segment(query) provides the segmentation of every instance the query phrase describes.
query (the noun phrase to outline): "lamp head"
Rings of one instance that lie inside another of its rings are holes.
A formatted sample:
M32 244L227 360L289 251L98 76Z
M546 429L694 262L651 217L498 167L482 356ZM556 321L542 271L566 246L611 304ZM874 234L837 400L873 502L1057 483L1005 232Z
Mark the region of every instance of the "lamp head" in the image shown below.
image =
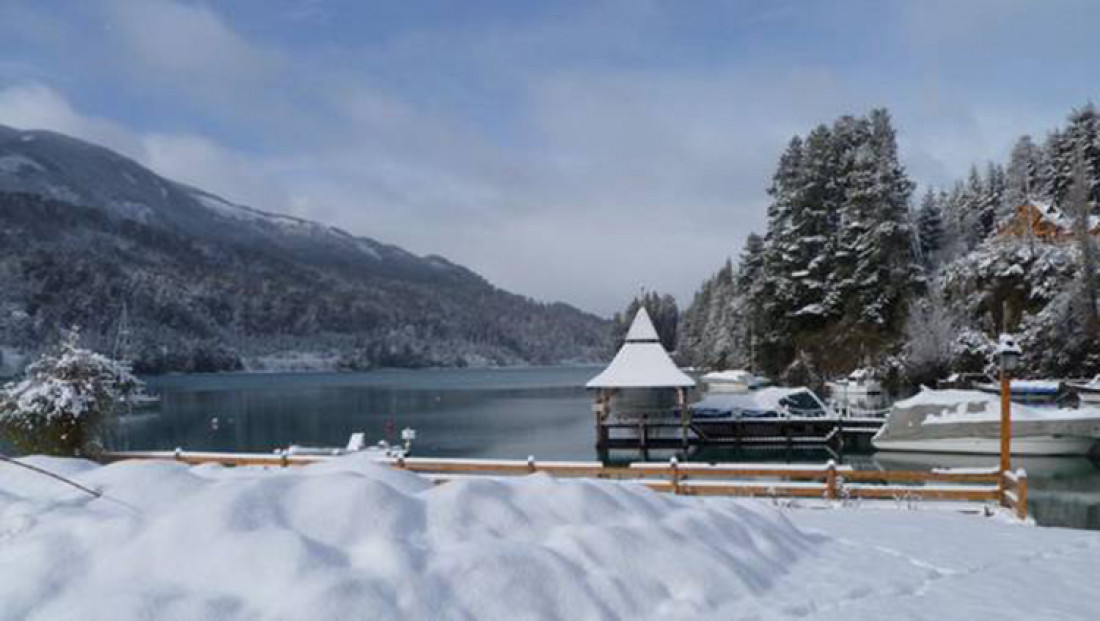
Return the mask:
M1012 372L1018 369L1022 356L1022 351L1013 336L1009 334L1001 334L999 340L996 352L998 364L1001 370L1005 372Z

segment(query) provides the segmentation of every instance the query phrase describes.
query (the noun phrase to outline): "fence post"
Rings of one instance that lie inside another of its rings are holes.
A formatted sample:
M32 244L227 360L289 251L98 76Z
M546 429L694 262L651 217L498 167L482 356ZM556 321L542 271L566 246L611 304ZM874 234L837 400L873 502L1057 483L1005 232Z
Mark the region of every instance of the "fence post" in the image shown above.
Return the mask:
M535 462L535 459L533 455L529 455L527 459L527 463L528 469L530 473L535 473L537 470Z
M1027 473L1022 469L1018 469L1016 474L1017 480L1017 501L1016 512L1019 519L1026 520L1027 516Z
M998 481L998 488L997 492L1000 506L1005 507L1009 506L1006 492L1009 474L1007 471L1001 471Z
M830 459L827 464L826 475L826 498L832 500L838 499L836 468L836 464L834 460Z
M672 488L674 495L678 495L680 492L680 477L678 469L678 459L674 456L670 458L670 465L672 481Z

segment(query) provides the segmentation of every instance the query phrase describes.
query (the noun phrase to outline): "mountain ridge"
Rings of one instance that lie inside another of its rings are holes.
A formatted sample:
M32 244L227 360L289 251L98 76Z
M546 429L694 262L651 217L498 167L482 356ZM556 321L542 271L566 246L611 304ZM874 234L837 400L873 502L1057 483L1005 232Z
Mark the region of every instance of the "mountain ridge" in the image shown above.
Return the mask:
M313 221L241 205L204 190L164 178L135 161L99 145L54 132L0 127L0 280L0 346L37 350L68 322L86 327L86 338L103 348L110 346L123 306L134 316L133 359L139 371L234 370L283 353L311 352L334 367L356 369L380 366L460 366L470 364L539 364L600 359L606 350L607 321L565 304L540 302L499 289L473 271L437 254L418 256L399 247ZM72 282L71 272L84 273L86 281ZM86 309L65 296L80 298ZM165 290L149 294L152 284Z

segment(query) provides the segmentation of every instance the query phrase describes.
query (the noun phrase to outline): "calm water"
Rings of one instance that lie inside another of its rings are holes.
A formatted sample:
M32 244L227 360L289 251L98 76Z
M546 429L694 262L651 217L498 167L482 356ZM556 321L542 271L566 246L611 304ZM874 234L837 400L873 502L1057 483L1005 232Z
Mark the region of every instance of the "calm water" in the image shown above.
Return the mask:
M385 438L395 442L403 426L418 430L413 452L422 456L522 458L596 460L591 400L581 386L600 369L592 367L509 369L392 370L352 374L238 374L151 377L148 388L163 397L159 409L133 416L120 426L113 443L120 448L173 449L268 452L287 445L343 446L352 432L364 431L370 441ZM1027 469L1030 479L1030 510L1041 524L1100 529L1100 465L1084 458L1027 458L1014 460L1014 465ZM861 467L893 469L926 469L939 466L971 467L995 465L996 458L941 455L880 453L872 455L844 455L841 460ZM744 451L707 449L688 458L707 461L753 461L822 462L831 456L820 451ZM621 454L617 459L637 459L638 455Z

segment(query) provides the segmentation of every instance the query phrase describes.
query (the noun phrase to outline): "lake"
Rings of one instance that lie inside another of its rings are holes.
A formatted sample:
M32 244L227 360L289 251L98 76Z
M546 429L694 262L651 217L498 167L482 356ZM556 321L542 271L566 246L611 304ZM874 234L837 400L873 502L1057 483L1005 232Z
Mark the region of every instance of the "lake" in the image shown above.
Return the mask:
M396 442L404 426L418 430L413 453L423 456L502 458L560 460L596 460L592 399L581 386L599 371L599 367L554 367L550 368L390 370L362 373L177 375L148 378L149 390L163 397L158 409L137 413L120 425L111 443L118 448L270 452L294 444L314 446L343 446L352 432L363 431L371 442L382 438ZM1100 529L1100 465L1085 458L1018 458L1012 463L1029 471L1030 510L1040 524ZM996 465L996 457L878 453L844 455L841 461L860 467L892 469L927 469L938 466L970 467ZM745 461L822 462L830 457L824 451L801 451L706 449L688 457L705 461Z

